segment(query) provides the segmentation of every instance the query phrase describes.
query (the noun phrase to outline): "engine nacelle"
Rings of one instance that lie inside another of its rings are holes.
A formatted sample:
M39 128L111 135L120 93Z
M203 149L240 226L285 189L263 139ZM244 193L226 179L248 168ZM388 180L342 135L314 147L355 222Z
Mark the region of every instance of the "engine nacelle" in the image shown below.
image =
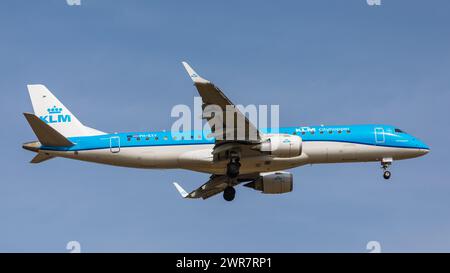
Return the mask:
M270 136L259 145L258 146L261 152L265 152L277 157L287 158L294 157L301 155L302 151L302 139L296 135L280 134Z
M267 173L261 174L261 176L256 180L246 184L244 186L252 188L256 190L262 191L262 193L269 194L278 194L290 192L293 190L293 174L286 172L274 172L272 173Z

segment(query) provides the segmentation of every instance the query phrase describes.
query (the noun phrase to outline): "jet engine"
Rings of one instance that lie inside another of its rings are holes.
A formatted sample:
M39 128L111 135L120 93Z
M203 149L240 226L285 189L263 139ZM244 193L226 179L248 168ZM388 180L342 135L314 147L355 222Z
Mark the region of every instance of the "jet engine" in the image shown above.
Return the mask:
M302 139L296 135L280 134L270 136L261 143L254 147L264 153L267 153L274 156L279 157L286 158L295 157L301 155L302 151Z
M293 174L286 172L273 172L271 173L262 173L259 178L251 182L244 185L244 186L258 190L266 194L278 194L290 192L293 190Z

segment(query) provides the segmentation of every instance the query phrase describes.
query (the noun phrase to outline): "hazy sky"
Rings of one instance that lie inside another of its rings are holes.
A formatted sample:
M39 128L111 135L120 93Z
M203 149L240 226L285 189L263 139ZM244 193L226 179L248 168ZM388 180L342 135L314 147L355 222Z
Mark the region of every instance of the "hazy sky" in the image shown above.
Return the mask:
M0 12L0 77L3 155L0 159L0 251L47 251L66 252L67 241L78 240L84 252L110 251L189 252L229 251L318 252L339 251L366 252L367 241L380 241L383 251L450 251L450 174L448 155L450 83L450 2L446 0L423 1L383 0L380 7L369 7L364 0L256 1L132 1L82 0L82 6L68 6L64 0L40 1L16 1L3 2ZM383 123L395 125L421 139L431 147L431 153L421 158L393 163L391 181L384 181L379 163L306 166L292 170L295 182L294 191L285 195L268 196L244 187L238 187L235 202L227 203L220 195L206 201L181 199L171 183L177 181L190 191L208 180L208 175L180 170L144 170L120 168L61 159L55 159L35 166L28 163L34 155L20 147L22 143L36 139L21 113L32 110L26 87L30 83L44 83L86 125L109 132L156 130L169 129L174 120L170 116L171 107L179 103L191 105L197 92L181 65L181 60L188 60L201 75L219 85L236 104L279 104L281 126L333 124Z

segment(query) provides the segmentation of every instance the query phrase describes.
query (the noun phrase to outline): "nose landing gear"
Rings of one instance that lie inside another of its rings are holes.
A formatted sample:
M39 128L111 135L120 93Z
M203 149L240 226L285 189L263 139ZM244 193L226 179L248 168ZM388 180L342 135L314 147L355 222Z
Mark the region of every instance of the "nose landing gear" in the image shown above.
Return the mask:
M384 171L383 175L384 179L388 180L388 178L389 180L391 176L391 172L386 170L387 171Z
M380 167L384 170L383 174L383 178L387 180L390 179L391 175L391 172L387 170L388 168L392 163L392 158L383 158L381 162L382 167Z

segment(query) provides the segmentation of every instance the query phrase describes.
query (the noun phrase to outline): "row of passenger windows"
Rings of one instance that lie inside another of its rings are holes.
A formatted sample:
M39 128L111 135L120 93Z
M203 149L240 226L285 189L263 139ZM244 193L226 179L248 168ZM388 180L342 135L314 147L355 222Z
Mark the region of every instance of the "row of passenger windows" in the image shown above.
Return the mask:
M308 132L312 135L314 135L316 130L309 130ZM319 130L319 134L323 134L327 131L325 130ZM348 129L344 131L348 134L352 132L350 131L352 130ZM327 130L328 134L331 134L335 131L331 130ZM338 130L337 133L339 134L343 133L343 130ZM305 135L306 133L306 131L302 131L301 134L301 135ZM292 133L295 135L299 134L301 133L296 132Z
M148 136L144 138L138 137L127 136L127 140L130 141L131 141L132 138L134 138L138 141L142 140L140 139L146 139L144 140L148 141L151 139ZM188 137L181 136L180 140L189 140L189 139L193 140L195 136L191 135L190 138ZM306 131L302 131L301 133L297 132L293 132L293 135L299 135L297 134L305 135L306 133ZM315 133L315 130L309 130L308 132L312 135L316 134ZM351 130L349 128L348 130L344 130L347 134L351 133ZM325 130L319 130L319 134L324 134ZM331 130L327 130L328 134L331 134L335 131ZM173 136L172 138L173 140L177 140L178 139L177 136ZM202 136L198 134L197 139L202 139ZM163 139L164 140L168 140L168 136L164 136ZM340 134L344 131L341 130L338 130L337 133ZM159 140L159 137L157 136L153 138L155 139L153 140Z
M134 138L138 141L145 139L147 141L151 140L150 139L148 136L144 138L139 137L127 136L127 140L130 141L131 141L132 138ZM181 136L181 138L176 137L178 136L173 136L172 139L175 140L180 139L182 140L189 139L193 140L194 138L193 134L190 138L188 137ZM163 140L167 140L169 139L168 136L164 136L163 139ZM153 138L153 139L157 141L160 138L157 136ZM202 139L202 136L198 134L197 139Z

